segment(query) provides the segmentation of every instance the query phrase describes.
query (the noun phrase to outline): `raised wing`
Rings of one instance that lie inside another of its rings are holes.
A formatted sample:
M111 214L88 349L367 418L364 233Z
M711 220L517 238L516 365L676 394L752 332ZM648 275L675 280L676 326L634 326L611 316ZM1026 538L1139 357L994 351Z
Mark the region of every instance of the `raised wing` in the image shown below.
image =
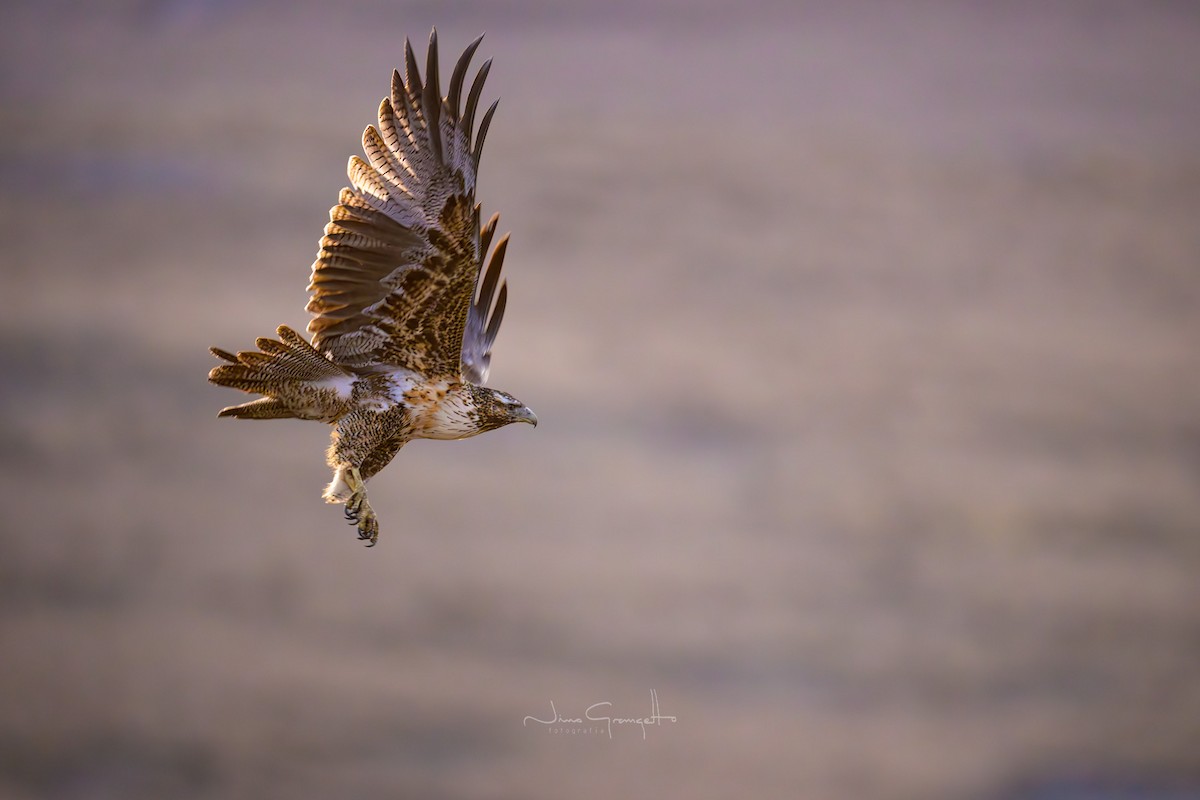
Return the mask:
M479 98L491 61L485 62L477 73L460 113L463 84L469 63L482 38L473 41L456 63L445 98L439 91L436 29L430 37L424 84L409 42L405 42L406 76L393 72L391 95L380 103L377 128L369 125L362 139L367 160L352 156L347 170L352 186L342 189L338 205L332 208L312 274L308 310L315 315L308 325L314 346L342 365L359 368L401 366L434 378L485 376L491 345L503 313L506 290L502 285L495 310L488 316L504 253L503 240L496 247L477 302L475 290L495 225L495 217L482 229L474 192L480 152L497 103L487 108L474 138L472 134Z
M497 243L478 288L478 295L470 308L464 335L461 357L463 379L479 385L485 383L489 372L492 346L502 321L506 305L507 285L499 282L500 275L509 237L505 234ZM486 252L496 229L499 215L494 215L482 229L480 237L482 252ZM496 298L497 283L499 283L499 294Z

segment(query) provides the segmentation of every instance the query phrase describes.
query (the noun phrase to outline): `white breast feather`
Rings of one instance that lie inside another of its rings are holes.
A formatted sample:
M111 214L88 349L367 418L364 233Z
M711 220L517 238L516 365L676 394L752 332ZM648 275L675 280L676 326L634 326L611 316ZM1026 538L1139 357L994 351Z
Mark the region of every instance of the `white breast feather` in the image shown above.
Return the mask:
M429 416L419 435L421 438L449 440L460 439L475 435L481 432L474 420L474 407L470 396L463 392L453 392L446 395Z

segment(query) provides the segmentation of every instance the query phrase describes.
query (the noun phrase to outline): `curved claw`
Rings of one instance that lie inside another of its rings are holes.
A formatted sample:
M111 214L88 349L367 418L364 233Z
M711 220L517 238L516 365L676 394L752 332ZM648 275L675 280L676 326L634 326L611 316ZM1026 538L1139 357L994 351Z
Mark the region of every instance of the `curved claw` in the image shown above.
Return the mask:
M373 546L377 541L379 533L379 527L377 518L373 512L368 507L367 511L362 516L358 523L358 533L360 540L365 540L369 542L369 546Z
M377 518L366 497L366 493L356 475L352 475L357 485L356 491L345 501L343 514L346 521L351 525L356 527L359 539L368 543L368 546L374 546L377 541L379 533L379 527Z

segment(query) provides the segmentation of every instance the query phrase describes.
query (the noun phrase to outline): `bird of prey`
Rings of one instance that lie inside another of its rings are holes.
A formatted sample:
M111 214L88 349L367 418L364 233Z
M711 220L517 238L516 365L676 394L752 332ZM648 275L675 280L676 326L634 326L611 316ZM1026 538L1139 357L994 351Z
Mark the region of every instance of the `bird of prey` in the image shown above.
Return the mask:
M334 474L322 497L329 503L344 504L345 514L370 547L378 541L379 522L366 497L365 485L411 438L462 439L515 422L538 423L535 414L513 395L483 386L488 374L492 348L506 308L507 286L499 280L508 237L501 237L488 255L499 216L482 224L475 188L481 150L497 104L493 101L474 131L479 98L492 61L483 63L463 100L464 78L482 36L469 45L455 65L445 97L440 92L436 30L430 36L424 83L410 43L405 41L405 77L393 71L390 96L380 102L377 126L367 126L362 139L366 160L352 155L348 167L349 187L343 188L326 225L308 287L311 343L285 325L277 328L278 339L258 338L255 350L234 353L210 348L225 363L211 370L210 382L264 396L223 410L218 415L248 419L299 418L333 425L327 461Z

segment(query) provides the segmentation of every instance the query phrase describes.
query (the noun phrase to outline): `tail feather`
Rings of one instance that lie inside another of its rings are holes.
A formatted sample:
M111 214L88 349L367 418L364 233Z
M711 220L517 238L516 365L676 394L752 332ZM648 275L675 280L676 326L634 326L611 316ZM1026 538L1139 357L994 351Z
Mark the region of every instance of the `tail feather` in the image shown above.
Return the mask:
M235 364L239 362L237 356L229 352L216 347L210 347L210 352L216 357Z
M232 417L246 419L260 419L291 418L296 415L275 397L264 397L241 405L226 407L219 412L218 417Z
M227 362L211 369L208 378L211 383L267 396L244 404L223 409L218 416L260 419L292 417L298 414L276 395L291 395L295 386L352 375L348 371L327 358L289 327L281 325L277 331L281 341L261 337L255 342L260 351L241 351L235 355L219 348L209 348L215 357Z

